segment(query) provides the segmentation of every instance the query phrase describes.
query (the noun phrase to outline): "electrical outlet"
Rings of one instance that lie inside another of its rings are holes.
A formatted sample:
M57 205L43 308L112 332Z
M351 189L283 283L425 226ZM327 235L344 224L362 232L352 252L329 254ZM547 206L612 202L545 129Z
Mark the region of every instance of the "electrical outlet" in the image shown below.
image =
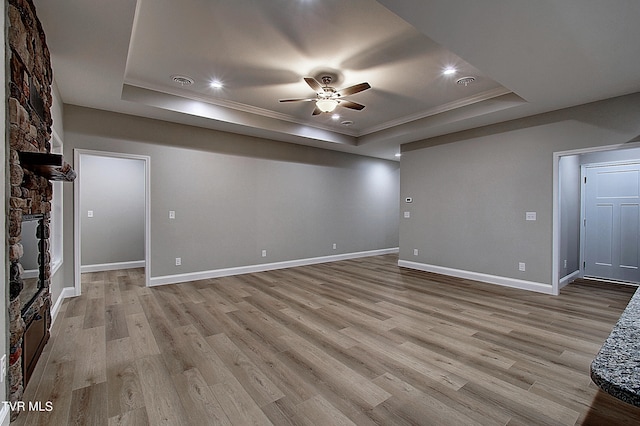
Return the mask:
M4 354L0 360L0 382L4 382L4 380L6 376L6 354Z
M523 262L519 262L518 267L520 272L521 271L525 271L526 269L526 264Z
M410 213L409 211L405 211L404 214L404 218L410 218Z
M178 257L176 258L175 259L175 265L177 266L181 266L181 259L182 258Z
M418 256L419 255L419 251L418 249L414 249L413 252L414 256Z
M337 244L335 243L333 243L332 248L332 249L336 250L334 249L337 249Z
M267 255L267 250L262 250L261 255L262 257L266 257Z
M94 217L94 211L92 210L88 210L87 213L87 217L90 218Z
M566 270L567 266L567 259L565 259L564 262L564 267Z
M174 219L176 218L176 214L175 211L169 211L169 219Z

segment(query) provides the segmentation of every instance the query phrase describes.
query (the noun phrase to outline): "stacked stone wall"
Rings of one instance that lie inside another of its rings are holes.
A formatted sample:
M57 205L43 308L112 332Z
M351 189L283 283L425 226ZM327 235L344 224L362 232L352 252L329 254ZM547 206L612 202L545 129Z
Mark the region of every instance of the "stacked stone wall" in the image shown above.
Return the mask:
M52 124L51 108L52 102L51 87L53 76L45 35L31 0L8 0L8 46L6 57L9 73L7 106L9 127L9 141L7 149L10 175L10 185L8 219L8 237L7 246L9 255L10 287L8 306L10 326L10 350L8 374L10 384L9 395L11 402L22 400L24 388L22 342L26 326L42 307L51 307L50 285L49 220L51 208L52 185L46 178L36 175L21 164L18 152L29 152L50 153L51 128ZM23 252L21 231L23 215L43 215L44 219L38 231L39 236L45 240L45 253L41 253L39 257L44 264L44 289L27 309L19 296L22 289L22 267L20 262ZM47 320L50 325L50 309L47 309Z

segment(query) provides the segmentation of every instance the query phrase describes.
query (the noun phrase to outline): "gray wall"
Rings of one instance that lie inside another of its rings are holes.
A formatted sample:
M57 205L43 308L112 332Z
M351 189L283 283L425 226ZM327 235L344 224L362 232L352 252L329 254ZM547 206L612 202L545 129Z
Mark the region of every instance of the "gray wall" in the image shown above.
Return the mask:
M412 196L415 203L402 205L402 210L411 210L411 219L400 219L400 259L408 261L509 278L551 284L552 276L552 224L553 152L637 141L640 134L640 93L626 96L413 143L403 146L401 177L401 198ZM537 222L524 221L526 211L537 211ZM518 262L526 262L526 272L518 271ZM419 256L413 256L413 248L419 249Z
M155 277L357 252L398 247L398 231L399 163L221 132L73 106L65 105L65 158L71 159L76 148L151 156L151 276ZM73 195L65 191L65 265L69 264L68 252L72 253L73 227L66 220L72 217ZM170 220L167 213L171 210L176 211L176 219ZM182 266L175 266L175 257L182 257ZM72 267L65 267L65 274L72 277ZM263 249L267 251L267 257L260 256Z
M145 165L143 160L87 155L83 155L81 167L79 171L80 188L81 234L81 265L106 265L115 263L144 261L145 179ZM93 211L93 217L88 217L87 212Z

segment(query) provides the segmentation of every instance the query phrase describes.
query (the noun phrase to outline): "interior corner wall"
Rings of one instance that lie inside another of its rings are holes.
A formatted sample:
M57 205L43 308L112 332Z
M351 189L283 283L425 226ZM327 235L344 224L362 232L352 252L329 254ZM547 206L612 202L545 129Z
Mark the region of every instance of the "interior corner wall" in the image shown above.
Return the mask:
M537 283L550 288L552 283L552 260L553 153L637 141L640 134L640 92L566 109L404 145L401 163L401 198L412 197L414 203L402 205L402 210L410 212L410 217L400 221L400 261L433 266L512 280ZM525 212L537 212L537 221L525 221ZM518 270L521 262L525 264L525 271Z
M559 212L560 244L557 261L559 266L558 271L558 279L561 280L565 277L570 276L580 269L579 263L580 259L580 227L581 205L580 162L579 156L575 155L560 157L559 170Z
M150 266L152 278L254 265L394 248L398 246L399 163L304 146L245 136L74 106L65 105L65 158L73 159L73 149L80 149L150 156L151 240ZM73 238L73 223L69 227L66 219L73 216L73 197L65 191L65 259ZM169 211L175 211L176 219L169 219ZM175 266L176 257L181 257L182 265ZM65 274L73 273L65 267Z

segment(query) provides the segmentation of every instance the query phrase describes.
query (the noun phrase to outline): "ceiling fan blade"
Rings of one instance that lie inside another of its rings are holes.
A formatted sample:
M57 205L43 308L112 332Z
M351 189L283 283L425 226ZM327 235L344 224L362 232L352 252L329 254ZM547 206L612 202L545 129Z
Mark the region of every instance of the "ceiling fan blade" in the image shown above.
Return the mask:
M322 113L322 111L317 107L319 106L315 106L315 108L313 112L312 111L312 115L318 115Z
M342 89L337 92L341 96L346 96L361 92L370 88L372 87L366 82L359 84Z
M304 79L307 84L316 92L323 92L323 90L322 86L318 81L311 77L305 77Z
M313 101L317 99L315 98L296 98L292 99L282 99L278 101L280 102L296 102Z
M356 110L361 110L365 108L365 106L361 104L357 103L347 100L339 100L339 104L340 106Z

